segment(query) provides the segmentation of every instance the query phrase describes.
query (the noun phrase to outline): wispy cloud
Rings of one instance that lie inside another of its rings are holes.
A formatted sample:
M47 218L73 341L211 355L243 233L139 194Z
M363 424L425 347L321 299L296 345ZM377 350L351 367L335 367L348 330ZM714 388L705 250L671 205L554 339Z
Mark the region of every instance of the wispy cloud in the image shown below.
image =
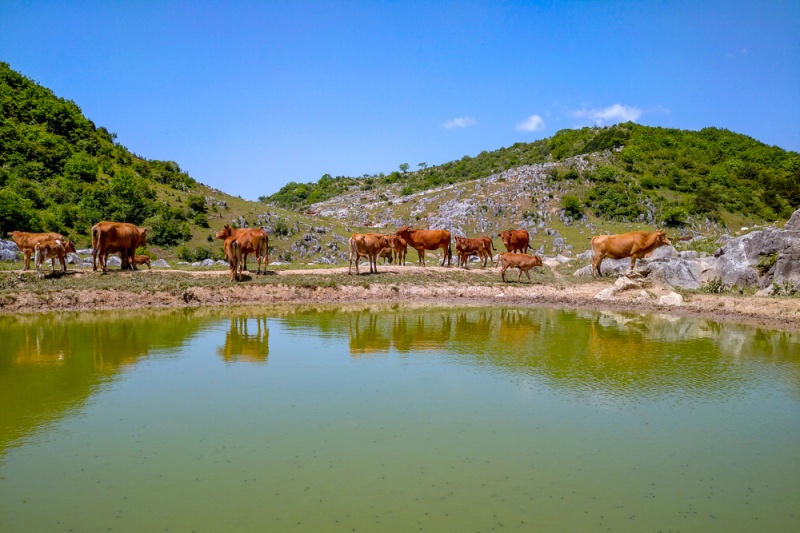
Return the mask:
M539 115L535 114L526 119L526 120L517 125L517 131L534 132L539 131L545 129L545 123L543 119Z
M726 56L727 58L746 57L751 55L751 51L746 48L742 48L738 50L735 50L737 51L727 53Z
M608 107L600 109L581 109L573 112L573 117L578 118L588 118L598 126L603 126L607 124L614 124L620 122L635 121L639 119L642 114L642 110L634 106L624 106L619 104L615 104Z
M455 118L443 124L443 127L447 129L453 129L458 128L463 129L472 126L476 124L476 120L471 117L458 117L460 118Z

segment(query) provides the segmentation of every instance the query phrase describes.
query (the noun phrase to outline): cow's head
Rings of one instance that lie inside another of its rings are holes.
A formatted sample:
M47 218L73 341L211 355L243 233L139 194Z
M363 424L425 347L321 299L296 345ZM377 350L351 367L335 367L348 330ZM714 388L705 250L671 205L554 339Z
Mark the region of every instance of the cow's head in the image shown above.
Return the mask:
M65 252L70 253L77 253L76 250L74 243L71 241L67 240L64 244L64 246Z
M406 225L399 228L398 229L395 233L395 235L402 236L407 235L412 227Z
M232 231L230 226L226 224L223 228L223 229L217 232L216 234L216 238L219 239L226 239L232 235Z
M507 247L509 246L511 238L512 232L510 229L499 234L498 236L501 237L503 244Z
M138 246L142 246L142 247L146 246L147 242L147 229L145 228L137 228L138 235L139 237L139 241Z
M663 230L658 230L655 232L656 238L656 246L671 245L671 241Z

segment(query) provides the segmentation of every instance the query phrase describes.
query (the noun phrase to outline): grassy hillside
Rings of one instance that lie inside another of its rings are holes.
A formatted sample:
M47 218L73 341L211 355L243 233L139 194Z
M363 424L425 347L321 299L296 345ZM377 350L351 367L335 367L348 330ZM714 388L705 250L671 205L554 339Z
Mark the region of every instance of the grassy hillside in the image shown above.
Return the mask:
M512 146L413 172L396 172L356 178L323 176L317 183L289 183L273 196L260 198L264 202L289 209L301 210L353 190L367 191L388 189L401 196L453 184L468 182L522 166L562 162L579 155L605 154L603 164L586 169L561 165L552 169L552 180L575 184L573 196L564 207L575 214L587 212L604 219L623 221L637 221L648 202L659 203L659 216L666 224L681 225L689 215L722 219L727 212L768 222L787 217L800 206L800 154L768 146L746 136L715 128L691 131L650 127L627 123L603 128L588 128L560 131L552 137L531 143L519 143Z

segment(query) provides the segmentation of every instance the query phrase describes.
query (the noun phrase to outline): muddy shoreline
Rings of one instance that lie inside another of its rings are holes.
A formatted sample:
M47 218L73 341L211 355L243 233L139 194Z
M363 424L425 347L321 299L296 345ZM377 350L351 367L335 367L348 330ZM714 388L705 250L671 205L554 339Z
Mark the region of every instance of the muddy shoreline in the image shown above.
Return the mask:
M800 331L800 298L761 298L745 295L685 293L682 305L662 305L657 302L659 293L666 293L669 289L653 288L619 292L611 299L596 299L596 295L611 286L613 280L606 279L584 283L570 283L561 276L550 282L528 283L487 284L477 279L473 284L468 277L431 284L398 283L390 277L363 275L356 278L361 284L327 286L324 281L327 275L346 274L347 268L338 267L326 269L275 271L279 282L270 284L239 283L215 287L191 285L171 290L102 290L90 288L73 289L52 287L46 291L15 291L11 297L7 294L0 302L0 314L4 315L71 311L182 308L188 307L287 304L344 304L367 303L419 306L498 306L503 305L634 312L742 323L773 329ZM313 275L317 282L302 286L279 283L282 276ZM227 271L190 272L193 278L228 276ZM381 270L386 273L413 273L419 267L387 267ZM139 272L133 275L158 276L163 271ZM80 276L100 276L91 272L76 272Z

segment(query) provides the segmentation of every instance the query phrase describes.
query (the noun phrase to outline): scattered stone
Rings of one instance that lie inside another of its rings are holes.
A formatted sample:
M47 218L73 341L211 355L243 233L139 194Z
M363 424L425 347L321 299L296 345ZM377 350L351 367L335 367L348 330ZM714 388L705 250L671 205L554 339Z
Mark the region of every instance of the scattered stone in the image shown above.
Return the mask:
M668 294L660 296L658 300L658 305L675 306L679 306L683 304L683 297L679 294L673 291Z

